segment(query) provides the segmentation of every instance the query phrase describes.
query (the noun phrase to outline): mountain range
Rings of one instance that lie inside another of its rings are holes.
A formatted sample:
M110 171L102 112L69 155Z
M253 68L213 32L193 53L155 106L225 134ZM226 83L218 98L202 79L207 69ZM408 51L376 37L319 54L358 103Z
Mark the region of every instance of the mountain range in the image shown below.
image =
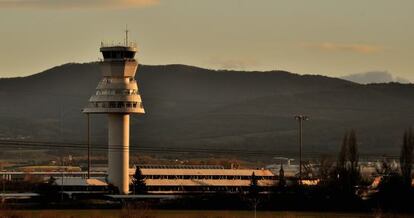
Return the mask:
M369 72L352 74L345 76L339 78L362 84L379 83L387 83L392 82L405 83L409 83L411 82L407 79L401 77L395 76L390 73L386 71L373 71Z
M162 65L158 66L140 65L136 77L147 114L132 117L131 128L131 147L141 147L188 149L234 149L246 151L262 151L284 156L294 156L298 150L297 142L298 124L293 116L303 113L311 118L304 123L304 154L308 157L338 151L344 134L351 129L356 129L360 154L387 155L398 155L401 146L404 130L410 127L414 122L414 84L388 83L363 85L337 78L315 75L300 75L284 71L250 72L205 69L186 65ZM0 138L36 141L71 142L85 143L86 138L86 117L81 112L101 78L98 62L81 64L71 63L60 66L26 77L0 79ZM93 115L91 125L92 143L97 144L106 144L106 120L104 115Z

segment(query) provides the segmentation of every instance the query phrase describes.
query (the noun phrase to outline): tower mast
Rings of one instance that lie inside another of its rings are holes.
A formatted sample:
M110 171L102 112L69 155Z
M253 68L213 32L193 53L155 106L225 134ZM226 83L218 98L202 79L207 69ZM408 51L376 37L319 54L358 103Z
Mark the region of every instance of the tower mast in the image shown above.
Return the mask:
M128 29L128 25L126 25L125 36L125 46L128 46L128 36L129 30Z

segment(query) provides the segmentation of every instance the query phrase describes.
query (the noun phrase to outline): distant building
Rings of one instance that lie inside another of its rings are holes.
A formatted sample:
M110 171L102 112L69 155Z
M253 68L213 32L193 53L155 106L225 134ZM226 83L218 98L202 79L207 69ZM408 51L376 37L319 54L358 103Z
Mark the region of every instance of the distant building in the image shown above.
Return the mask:
M52 184L53 185L58 186L57 192L63 194L69 198L77 198L88 197L99 196L103 194L109 194L108 183L104 182L104 178L99 179L93 178L90 179L77 177L62 177L60 178L56 178Z
M65 188L64 189L64 190L69 191L77 191L89 189L92 190L105 190L105 188L109 185L101 179L91 178L91 179L75 177L63 177L61 178L55 178L53 185L57 185Z
M140 168L146 184L147 185L148 193L157 194L168 194L191 193L203 193L226 192L233 193L247 191L250 185L253 172L258 180L258 185L262 191L268 191L276 184L275 175L270 170L262 169L237 169L209 168L204 166L182 167L173 168L169 167L164 168L159 166L141 166Z
M37 171L33 172L29 171L4 171L0 172L0 178L1 178L7 181L13 181L15 182L31 180L41 180L46 181L51 177L58 178L65 177L86 178L87 176L87 172L59 172ZM100 177L104 178L106 177L106 173L104 172L92 172L90 177Z
M258 185L261 191L265 192L270 190L278 181L276 175L267 169L230 169L219 166L202 165L198 166L181 165L177 166L155 165L141 165L140 168L148 190L148 194L174 194L197 193L208 193L223 192L234 193L247 191L250 185L253 172L258 181ZM64 192L69 195L76 193L87 193L91 191L102 191L107 190L107 174L104 168L99 172L91 172L92 179L87 179L87 172L0 172L1 176L10 181L20 181L29 176L38 178L46 182L52 177L55 179L54 184L61 187ZM129 175L131 179L134 174L135 168L129 168Z

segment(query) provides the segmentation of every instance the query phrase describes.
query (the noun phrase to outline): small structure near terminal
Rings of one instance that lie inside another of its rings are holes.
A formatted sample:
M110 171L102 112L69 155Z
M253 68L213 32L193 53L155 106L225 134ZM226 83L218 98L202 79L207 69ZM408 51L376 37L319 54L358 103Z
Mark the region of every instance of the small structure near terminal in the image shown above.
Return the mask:
M52 185L56 185L61 186L63 190L68 191L86 191L84 190L93 191L106 191L108 184L101 179L91 178L91 179L75 177L63 177L61 178L56 178L52 184Z
M71 177L63 177L54 179L53 177L52 181L50 185L59 187L55 190L63 196L70 199L83 198L90 198L95 196L99 196L110 193L111 189L110 191L108 184L103 179L105 178L99 179L95 178L87 179L89 178Z

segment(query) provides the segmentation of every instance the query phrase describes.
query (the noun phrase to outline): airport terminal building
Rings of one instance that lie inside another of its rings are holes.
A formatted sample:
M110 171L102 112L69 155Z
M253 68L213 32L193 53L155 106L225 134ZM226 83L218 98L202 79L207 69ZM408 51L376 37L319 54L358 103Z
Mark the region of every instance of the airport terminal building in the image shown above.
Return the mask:
M261 190L266 191L270 189L277 181L274 174L270 170L262 169L227 169L214 166L139 166L147 186L148 193L161 194L203 193L226 192L236 193L239 192L247 191L250 186L252 179L252 174L257 179L257 183Z
M252 180L253 174L261 191L268 191L273 186L277 184L277 176L267 169L243 169L225 168L221 166L199 165L194 166L184 165L142 165L137 166L141 171L142 177L145 182L148 194L174 194L197 193L213 193L218 192L235 193L247 191L250 186ZM53 176L56 180L56 185L64 184L65 188L69 190L74 189L71 186L72 181L77 181L72 184L76 186L76 190L81 190L79 179L87 180L87 172L38 172L0 172L2 178L11 181L22 181L32 179L47 181ZM92 179L102 181L102 184L107 184L107 173L105 169L91 172ZM130 168L129 173L131 182L137 168ZM85 189L88 189L85 184Z

